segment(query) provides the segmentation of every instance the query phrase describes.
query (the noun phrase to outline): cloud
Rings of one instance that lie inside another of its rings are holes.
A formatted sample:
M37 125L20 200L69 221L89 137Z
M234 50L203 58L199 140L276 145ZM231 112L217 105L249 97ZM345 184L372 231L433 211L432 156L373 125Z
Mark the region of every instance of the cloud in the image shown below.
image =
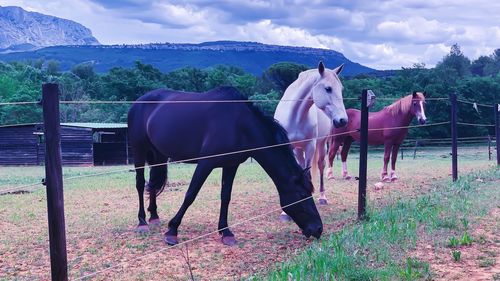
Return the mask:
M464 29L453 27L449 25L441 23L436 20L428 20L422 17L413 17L406 20L398 21L383 21L378 24L376 30L380 36L388 40L410 42L417 44L434 44L448 41L451 37L464 33Z
M458 43L466 55L472 58L489 54L500 45L500 30L497 17L484 16L500 13L500 2L481 0L472 2L465 0L429 0L425 1L411 0L404 1L392 0L251 0L244 1L222 0L12 0L2 0L2 5L17 5L29 10L70 19L81 23L90 28L99 41L106 44L161 42L198 42L220 40L241 40L275 44L329 48L342 52L349 59L378 69L397 68L422 62L429 66L435 65L449 50L451 44Z

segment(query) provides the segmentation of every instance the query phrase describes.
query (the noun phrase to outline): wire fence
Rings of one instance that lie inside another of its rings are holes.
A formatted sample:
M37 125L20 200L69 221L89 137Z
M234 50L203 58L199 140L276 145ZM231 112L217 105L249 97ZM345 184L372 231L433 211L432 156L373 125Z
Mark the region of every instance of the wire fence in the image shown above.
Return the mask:
M296 141L292 141L278 144L259 147L230 152L216 154L212 155L196 157L187 159L172 161L137 167L120 169L98 173L74 176L63 178L64 181L82 178L99 176L116 173L124 172L132 170L143 169L148 167L152 168L153 167L169 165L196 161L218 157L226 156L250 152L266 149L298 144L306 142L346 135L357 132L359 130L352 130L350 131L311 138ZM432 123L421 125L402 126L386 128L387 130L402 129L408 129L420 127L425 127L445 125L450 123L450 121L443 121L445 122ZM40 182L7 189L2 189L0 186L0 194L10 193L22 191L23 189L36 186L42 184ZM379 131L384 129L373 128L368 131Z
M63 178L63 181L99 176L152 167L176 164L232 155L285 146L311 141L354 133L359 130L354 130L345 132L301 140L283 143L228 152L211 155L189 158L191 159L178 160L131 168L118 169L114 170L67 177ZM294 100L247 100L201 101L197 100L173 101L99 101L95 100L91 101L61 101L60 104L159 104L196 103L239 103L243 102L247 103L274 102L291 102L312 101L312 99L296 99ZM75 278L74 280L83 280L118 268L127 263L145 258L189 243L219 232L225 228L212 231L182 242L173 247L165 248L140 256L129 259L107 267L101 270ZM272 208L259 215L251 217L230 225L226 228L237 226L282 210L281 209L300 203L313 197L309 197L296 201L288 205L278 208ZM374 128L368 130L372 131L406 129L425 127L446 125L452 123L449 121L445 121L435 123L420 125L401 126L386 128ZM13 187L8 189L0 189L0 194L17 192L27 188L38 186L42 183L40 182ZM441 144L446 145L450 144L451 138L442 138L440 139L424 139L406 140L406 142L414 141L418 142L423 141L427 141L432 145ZM468 137L460 138L463 145L479 144L478 140L490 138L486 136L479 137ZM0 105L30 105L37 104L40 102L9 102L0 103ZM469 126L496 126L491 124L477 124L461 122L457 122L458 125ZM462 100L458 100L460 102L487 107L493 107L492 105L488 105ZM449 100L449 98L429 98L425 100L433 100L438 101ZM440 146L425 146L425 149L444 149ZM0 125L0 128L4 127L20 125L31 125L29 124ZM392 98L375 98L379 100L395 100ZM342 100L357 100L360 98L345 98ZM415 147L405 146L401 148L413 149Z

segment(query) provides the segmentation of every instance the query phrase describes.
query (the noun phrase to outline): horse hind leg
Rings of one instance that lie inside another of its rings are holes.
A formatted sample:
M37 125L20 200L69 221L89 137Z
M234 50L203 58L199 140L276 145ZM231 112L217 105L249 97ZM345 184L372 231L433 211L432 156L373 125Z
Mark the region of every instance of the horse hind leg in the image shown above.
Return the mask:
M342 146L341 154L342 168L342 177L346 180L351 180L352 178L349 174L347 168L347 159L350 148L353 141L353 139L349 137L346 137Z
M167 170L166 157L155 157L155 161L151 161L150 164L154 166L150 170L150 175L146 190L148 191L149 195L149 206L147 210L150 212L150 217L149 222L150 226L159 227L161 223L157 211L157 207L156 200L158 196L163 190L166 184L167 180Z
M317 150L319 150L315 153L318 153L317 162L318 167L319 171L320 183L320 193L319 204L322 205L327 205L328 203L325 192L324 181L325 156L326 154L325 143L323 142L319 142L315 145L317 145Z
M148 225L146 221L146 216L144 208L144 191L145 183L144 170L144 166L146 161L144 152L135 150L134 152L134 163L136 174L136 187L138 194L139 202L139 206L138 217L139 223L136 229L137 232L141 233L150 231Z

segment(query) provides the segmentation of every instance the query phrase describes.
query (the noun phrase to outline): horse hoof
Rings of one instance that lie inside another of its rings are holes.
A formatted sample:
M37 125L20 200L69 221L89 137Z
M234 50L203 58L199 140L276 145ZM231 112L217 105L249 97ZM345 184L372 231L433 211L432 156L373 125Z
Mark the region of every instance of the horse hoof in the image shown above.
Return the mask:
M281 214L279 218L280 220L280 221L284 222L288 222L292 220L291 217L286 214Z
M343 177L345 181L346 180L351 180L352 178L352 176L348 175L347 175Z
M392 179L391 177L391 182L394 182L398 180L398 177L393 177Z
M334 180L335 178L332 174L331 176L327 176L327 180Z
M178 240L177 236L171 235L167 235L166 233L164 240L167 245L172 246L173 246L179 243Z
M139 233L145 233L149 232L149 226L147 225L139 225L138 227L137 225L136 232Z
M223 236L222 239L221 238L223 244L227 246L233 246L237 244L236 240L234 236Z
M160 226L161 222L159 218L157 219L150 219L149 221L149 225L154 226Z
M384 177L383 179L382 177L382 182L390 183L391 181L392 180L388 177Z
M319 201L319 205L328 205L327 199L320 198Z

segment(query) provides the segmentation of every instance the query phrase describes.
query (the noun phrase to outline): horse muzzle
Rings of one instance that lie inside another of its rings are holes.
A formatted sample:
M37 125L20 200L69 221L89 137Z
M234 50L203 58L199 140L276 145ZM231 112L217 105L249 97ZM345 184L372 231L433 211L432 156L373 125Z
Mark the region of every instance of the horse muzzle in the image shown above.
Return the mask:
M340 118L339 120L335 120L334 118L333 123L334 127L337 128L345 127L347 125L348 121L348 119L346 118Z
M302 231L303 235L305 235L308 239L311 235L312 236L318 239L320 238L323 230L323 228L320 224L320 226L312 227L308 227Z
M418 121L420 125L422 125L426 124L426 119L422 118L419 118Z

